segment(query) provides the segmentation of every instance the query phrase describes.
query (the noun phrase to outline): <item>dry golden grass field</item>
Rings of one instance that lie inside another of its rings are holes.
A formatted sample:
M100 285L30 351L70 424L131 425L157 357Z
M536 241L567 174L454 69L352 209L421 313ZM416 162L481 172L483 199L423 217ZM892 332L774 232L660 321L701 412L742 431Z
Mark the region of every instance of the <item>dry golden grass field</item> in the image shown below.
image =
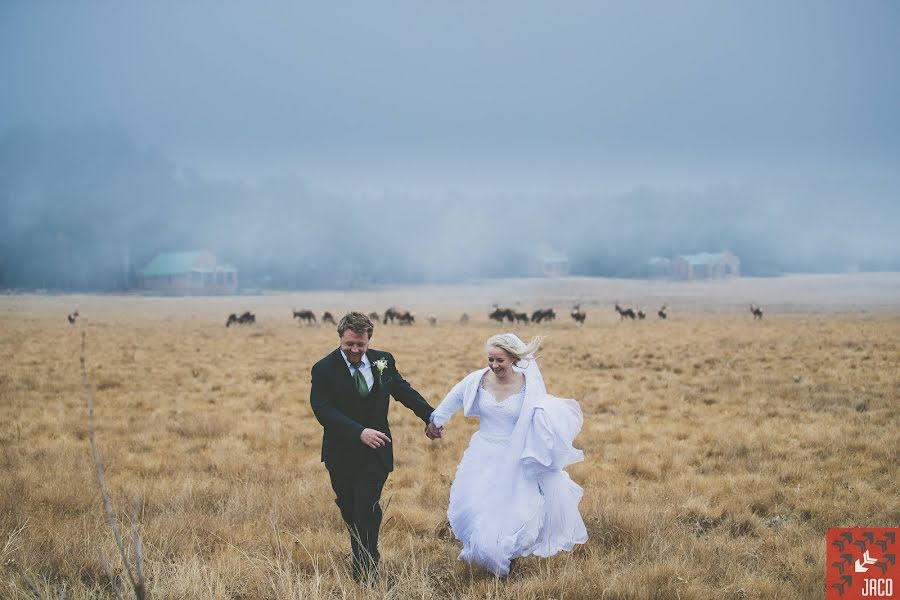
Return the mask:
M82 329L86 334L86 363L95 405L96 436L114 509L128 538L131 498L141 496L140 525L150 597L163 598L736 598L824 598L825 532L830 526L900 526L900 296L897 275L861 276L692 284L609 282L596 289L584 281L486 283L472 286L205 298L158 298L99 296L0 296L0 598L32 598L23 576L29 577L44 598L111 598L111 586L99 563L101 551L120 576L124 574L102 506L89 445L86 405L79 364ZM491 334L510 329L524 338L544 333L541 366L552 394L579 399L586 419L577 443L587 458L568 472L586 490L581 508L591 539L576 551L547 559L527 558L504 580L455 560L460 546L449 536L445 515L450 481L476 423L456 414L440 442L428 442L416 417L397 402L390 409L397 465L385 488L382 577L375 588L360 591L348 575L349 544L319 454L321 430L309 407L310 366L338 344L333 325L301 326L289 316L291 309L382 311L393 303L416 311L416 326L377 326L371 347L392 351L401 371L434 406L460 377L484 364L483 343ZM545 303L556 307L560 318L548 325L499 326L486 318L492 301L529 311ZM643 322L619 322L612 301L641 306L651 315ZM256 325L225 328L225 316L248 309L257 313ZM573 301L581 301L588 321L579 327L566 315ZM747 305L762 302L765 319L754 323ZM667 300L671 318L661 322L654 313ZM72 327L65 316L77 307L82 318ZM463 310L473 317L467 326L457 323ZM429 311L439 317L437 326L426 325Z

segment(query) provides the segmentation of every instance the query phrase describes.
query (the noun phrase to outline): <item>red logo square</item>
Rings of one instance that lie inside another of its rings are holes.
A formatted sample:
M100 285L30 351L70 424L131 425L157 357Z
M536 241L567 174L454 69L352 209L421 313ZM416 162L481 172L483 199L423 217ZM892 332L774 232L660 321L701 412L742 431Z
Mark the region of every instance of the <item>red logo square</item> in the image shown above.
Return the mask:
M856 600L876 598L885 599L900 599L900 568L897 564L898 537L900 539L900 528L831 528L826 533L826 572L827 600Z

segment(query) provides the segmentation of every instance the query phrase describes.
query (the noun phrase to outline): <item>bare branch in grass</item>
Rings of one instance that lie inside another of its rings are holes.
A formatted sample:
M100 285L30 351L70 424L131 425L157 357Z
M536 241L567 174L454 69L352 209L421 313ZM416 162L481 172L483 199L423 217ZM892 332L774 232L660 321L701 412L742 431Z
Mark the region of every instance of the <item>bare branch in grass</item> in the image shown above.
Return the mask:
M96 445L95 434L94 407L93 397L87 373L85 356L86 334L82 330L82 338L80 360L82 378L88 414L88 435L92 454L95 466L95 471L105 513L123 564L137 600L145 600L146 589L143 571L143 557L142 546L139 531L137 527L137 515L139 504L139 498L135 497L131 517L132 537L136 560L136 576L126 555L123 539L117 521L113 512L111 503L105 483L103 463ZM122 597L108 564L101 553L101 563L108 576L118 599Z
M132 541L135 555L135 563L137 575L137 581L135 587L136 594L138 598L144 598L146 590L146 583L144 573L144 560L142 542L140 535L138 518L140 506L140 496L135 496L133 500L131 518Z
M113 591L117 600L124 600L122 593L117 583L114 575L102 551L100 554L100 560L101 566L108 578L113 589Z

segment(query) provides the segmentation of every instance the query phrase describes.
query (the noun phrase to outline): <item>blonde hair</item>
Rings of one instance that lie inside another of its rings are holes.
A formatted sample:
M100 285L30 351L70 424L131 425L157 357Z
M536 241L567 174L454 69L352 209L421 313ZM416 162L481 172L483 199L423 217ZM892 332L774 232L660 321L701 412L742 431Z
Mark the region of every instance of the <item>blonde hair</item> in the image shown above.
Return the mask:
M513 357L518 360L526 359L538 350L545 336L536 336L526 345L517 335L509 333L495 335L489 338L486 343L486 347L496 347L505 351Z

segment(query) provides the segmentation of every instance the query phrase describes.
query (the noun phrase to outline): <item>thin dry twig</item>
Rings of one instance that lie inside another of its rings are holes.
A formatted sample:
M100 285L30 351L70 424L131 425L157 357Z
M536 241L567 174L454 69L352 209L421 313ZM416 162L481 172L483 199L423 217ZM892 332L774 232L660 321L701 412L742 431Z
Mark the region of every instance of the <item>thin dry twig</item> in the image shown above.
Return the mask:
M21 547L18 543L18 539L22 534L28 525L28 518L20 525L19 525L11 531L3 545L2 549L0 549L0 564L4 564L8 555L11 555Z
M132 541L135 557L135 564L137 575L137 584L136 593L139 598L143 598L145 593L146 588L144 572L144 559L142 541L140 536L138 515L140 507L140 496L135 496L133 500L131 518Z
M6 557L14 553L21 547L18 543L19 538L28 526L28 518L23 523L14 528L7 537L0 552L0 564L7 564ZM37 587L32 580L26 573L22 572L21 577L23 582L35 598L41 599L42 597Z
M101 566L108 578L112 586L115 597L119 600L124 600L122 593L117 583L114 575L102 550L100 553L100 560Z
M124 544L117 520L114 514L105 483L103 463L96 445L93 396L87 374L85 357L86 335L82 330L82 338L80 360L82 379L88 413L88 435L92 454L95 466L95 471L105 513L113 534L114 539L132 587L138 600L144 600L146 593L146 588L143 570L143 557L141 540L137 526L137 515L139 504L139 497L134 499L131 521L133 543L136 557L136 576L126 555ZM105 557L101 556L101 562L118 597L122 598Z

